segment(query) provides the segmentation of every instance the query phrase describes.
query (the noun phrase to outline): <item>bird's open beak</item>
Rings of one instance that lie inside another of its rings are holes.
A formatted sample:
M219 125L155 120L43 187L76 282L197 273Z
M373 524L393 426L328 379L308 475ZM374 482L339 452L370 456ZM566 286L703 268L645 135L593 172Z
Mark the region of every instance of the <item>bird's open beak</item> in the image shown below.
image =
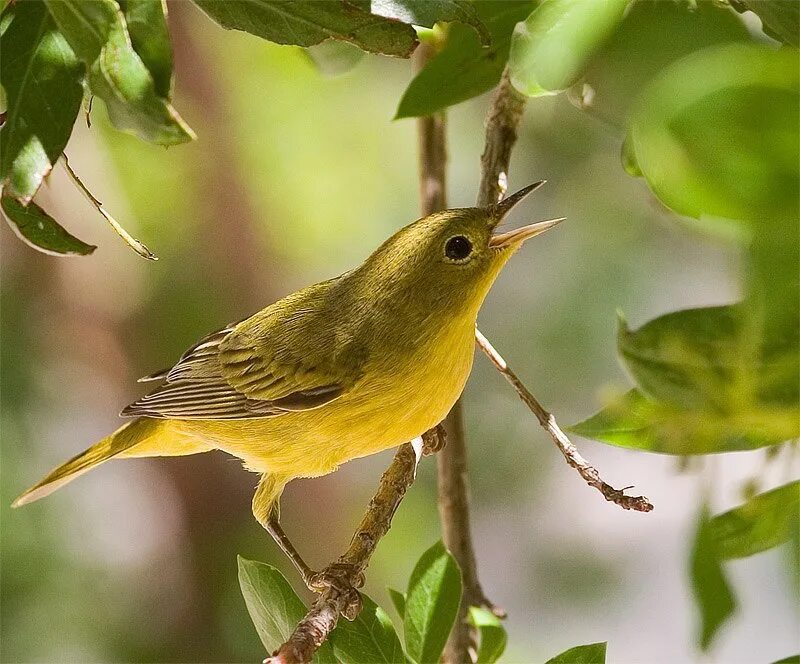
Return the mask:
M489 247L496 248L501 248L521 243L552 228L565 219L564 217L536 222L510 231L494 235L490 238ZM492 206L491 213L495 223L499 223L510 211L516 205L534 191L546 183L545 179L522 189Z
M562 217L553 219L536 222L510 231L492 236L489 242L489 247L496 248L500 248L523 242L552 228L566 219Z

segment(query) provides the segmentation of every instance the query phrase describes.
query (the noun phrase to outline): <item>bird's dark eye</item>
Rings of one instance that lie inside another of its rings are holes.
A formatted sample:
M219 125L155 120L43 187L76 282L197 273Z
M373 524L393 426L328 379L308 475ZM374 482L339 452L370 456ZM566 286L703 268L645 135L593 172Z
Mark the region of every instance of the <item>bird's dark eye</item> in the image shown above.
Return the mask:
M465 236L454 236L447 240L445 247L445 253L446 257L452 260L463 260L467 258L472 251L472 243Z

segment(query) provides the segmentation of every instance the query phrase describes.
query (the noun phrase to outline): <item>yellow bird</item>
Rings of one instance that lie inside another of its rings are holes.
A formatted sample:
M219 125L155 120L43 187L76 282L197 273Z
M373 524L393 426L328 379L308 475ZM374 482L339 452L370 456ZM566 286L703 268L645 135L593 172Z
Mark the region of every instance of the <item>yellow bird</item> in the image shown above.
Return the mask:
M252 316L209 335L187 350L173 367L140 380L162 380L161 386L122 410L121 415L135 419L59 467L15 500L14 507L42 498L92 468L112 458L188 455L218 449L242 459L246 468L262 475L253 500L253 513L295 564L308 584L313 575L283 534L278 519L278 500L286 483L295 478L320 476L335 471L340 464L411 441L443 420L462 392L473 363L475 322L482 302L505 263L525 240L551 228L563 219L542 221L503 233L494 231L513 206L544 183L538 182L488 208L450 209L419 219L394 234L359 267L340 276L293 293Z

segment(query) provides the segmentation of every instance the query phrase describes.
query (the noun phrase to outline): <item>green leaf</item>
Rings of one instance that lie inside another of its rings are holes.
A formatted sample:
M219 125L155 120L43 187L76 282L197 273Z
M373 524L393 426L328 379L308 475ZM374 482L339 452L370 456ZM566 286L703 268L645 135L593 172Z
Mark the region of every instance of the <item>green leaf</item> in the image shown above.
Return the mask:
M782 659L773 663L774 664L800 664L800 654L792 656L790 656Z
M709 528L716 544L720 557L725 560L742 558L762 552L782 544L790 539L792 532L800 528L800 481L795 481L765 493L754 496L745 503L727 512L713 517L709 523Z
M734 612L737 606L735 598L723 571L713 529L710 524L708 509L704 504L699 517L690 562L690 573L693 593L701 615L701 626L699 644L704 652L709 648L714 637L721 626Z
M404 619L405 615L406 595L399 591L391 588L387 588L391 600L400 618Z
M630 331L624 321L620 322L618 337L619 352L626 366L644 392L653 398L689 409L708 409L724 415L748 409L765 409L796 404L800 395L797 349L778 340L764 339L771 349L769 355L760 358L757 348L753 348L753 337L747 309L740 304L678 311L657 318L635 331Z
M362 60L365 54L361 49L347 42L328 40L316 45L306 48L304 52L323 76L330 77L338 76L351 70Z
M409 580L404 620L406 648L410 657L419 664L426 664L438 661L458 612L462 588L460 571L454 559L440 540L424 553L416 565Z
M260 638L268 653L272 653L288 639L297 624L305 616L306 608L283 575L275 568L264 563L248 560L238 556L238 576L241 589L248 611ZM315 662L336 664L330 644L324 643L314 658Z
M800 4L795 0L737 0L731 4L740 12L742 7L753 12L761 19L764 32L775 39L789 45L796 46L800 45Z
M289 44L307 47L331 38L351 42L365 51L408 58L418 44L414 27L397 21L376 16L361 8L361 2L356 4L340 0L304 0L300 2L287 2L283 0L195 0L196 4L212 19L224 28L244 31L279 44Z
M470 99L491 89L497 85L508 58L511 35L515 25L529 14L533 3L529 0L476 0L474 4L479 16L491 34L491 47L483 47L474 31L463 25L451 26L444 48L417 74L404 93L396 114L396 119L428 115L447 107Z
M469 619L472 625L479 631L479 646L477 656L477 664L492 664L498 660L505 650L507 643L507 634L501 622L492 612L480 607L470 606L469 611Z
M751 44L729 44L706 49L681 59L665 69L645 90L635 105L630 123L629 138L638 164L650 188L663 203L677 212L695 218L710 217L702 227L706 227L716 219L718 224L729 225L724 219L763 224L777 215L797 219L800 195L800 139L797 118L800 113L800 62L797 51L792 49L773 50Z
M47 0L47 6L57 25L72 48L88 67L88 81L91 92L106 103L111 121L118 129L130 131L145 140L164 145L172 145L192 140L194 136L167 99L157 94L155 80L133 47L120 9L113 0L95 0L91 2L81 2L77 0Z
M549 660L546 664L604 664L606 659L607 642L601 642L574 647L564 652Z
M702 0L693 7L687 2L635 2L626 13L621 24L609 41L591 59L584 73L584 78L594 92L591 102L584 109L617 126L626 125L629 108L650 80L668 65L682 57L709 46L752 39L739 16L730 9L707 0Z
M45 253L55 255L87 255L92 253L97 247L86 243L71 235L41 208L36 203L31 202L26 206L11 196L4 194L0 202L4 213L10 225L20 238L34 248Z
M36 0L9 4L2 13L3 33L0 39L0 81L7 97L7 118L0 131L2 150L0 157L0 177L6 192L26 203L31 199L67 145L83 96L83 67L64 38L59 34L43 3Z
M363 609L353 622L340 620L336 628L331 634L330 639L337 661L347 664L379 663L396 664L405 664L405 657L401 644L391 620L384 610L362 592Z
M133 47L152 76L156 94L167 99L171 98L173 66L173 55L167 23L167 11L166 0L119 0L124 14L127 27Z
M566 428L571 432L621 447L675 455L689 455L751 450L775 444L797 436L798 418L797 408L755 409L721 415L713 411L681 408L670 404L651 400L636 389L632 389L586 420Z
M512 37L509 59L511 82L521 93L531 96L553 94L570 86L580 77L592 55L611 37L621 21L630 0L543 0L527 19L516 28Z
M370 12L375 15L397 20L404 23L432 28L437 22L459 22L468 25L475 30L484 46L491 42L491 34L480 18L472 3L461 0L370 0L368 7Z

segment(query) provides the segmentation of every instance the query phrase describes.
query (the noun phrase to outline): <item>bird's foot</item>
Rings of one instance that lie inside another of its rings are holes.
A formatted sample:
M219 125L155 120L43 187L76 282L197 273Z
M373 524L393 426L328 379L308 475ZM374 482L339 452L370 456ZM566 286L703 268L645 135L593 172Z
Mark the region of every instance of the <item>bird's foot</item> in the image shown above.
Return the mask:
M320 572L312 573L306 580L306 584L310 590L319 593L325 592L329 589L333 589L338 593L346 596L346 603L342 613L345 618L352 621L357 617L362 607L362 599L357 589L363 586L365 582L365 575L351 564L334 562Z

